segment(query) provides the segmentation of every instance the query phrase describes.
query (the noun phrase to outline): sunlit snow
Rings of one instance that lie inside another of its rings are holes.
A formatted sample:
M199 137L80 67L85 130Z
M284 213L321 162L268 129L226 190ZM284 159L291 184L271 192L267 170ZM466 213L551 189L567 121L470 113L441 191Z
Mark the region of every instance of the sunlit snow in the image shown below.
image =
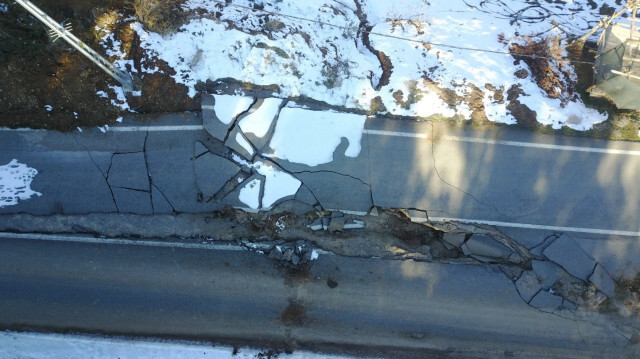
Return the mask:
M0 166L0 207L3 207L18 204L18 200L28 200L32 195L41 196L41 193L34 191L30 188L33 179L38 174L37 170L19 162L15 158L7 164Z
M272 151L268 156L314 166L332 161L334 152L344 138L349 143L343 155L349 157L357 157L361 149L361 140L366 116L347 113L339 113L332 111L315 111L299 108L284 107L281 112L275 128L275 132L269 144Z
M578 130L585 130L606 119L606 115L586 107L578 98L576 102L550 99L536 84L532 76L522 79L513 75L516 71L528 68L526 64L514 61L501 37L508 41L516 36L530 35L534 37L581 35L602 19L597 10L604 4L619 9L614 0L575 0L570 3L551 3L533 4L525 0L516 0L508 2L474 0L449 2L417 0L390 1L374 0L362 1L362 10L372 31L369 37L372 47L388 55L393 67L389 82L377 89L382 73L380 61L362 42L358 34L359 19L354 3L328 0L319 2L287 0L263 3L265 11L281 14L265 17L261 10L251 10L253 1L237 0L220 9L217 2L190 0L183 5L184 9L215 12L218 18L197 18L184 25L177 33L165 36L149 32L137 23L131 25L140 37L142 46L152 55L167 62L176 71L175 80L186 85L192 97L196 94L195 85L200 81L230 78L259 85L278 85L278 97L305 96L334 105L369 110L374 99L378 97L388 113L405 116L428 117L433 115L470 117L473 112L469 102L471 91L478 91L488 120L513 124L515 120L507 108L506 91L515 84L524 92L521 102L540 115L539 122L558 128L565 125ZM498 91L501 99L495 100L494 91Z

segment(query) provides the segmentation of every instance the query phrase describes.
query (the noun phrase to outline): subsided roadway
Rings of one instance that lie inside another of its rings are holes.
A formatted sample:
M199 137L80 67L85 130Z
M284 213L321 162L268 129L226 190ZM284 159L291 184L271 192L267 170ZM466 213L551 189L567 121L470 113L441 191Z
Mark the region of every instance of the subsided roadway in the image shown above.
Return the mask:
M529 357L534 358L637 357L638 349L619 333L605 315L579 312L544 313L524 303L507 277L496 267L346 257L323 253L307 267L292 269L259 253L237 246L195 243L191 249L183 244L139 245L134 241L93 241L58 237L54 240L4 237L0 242L0 328L15 330L36 330L204 340L233 345L244 344L293 350L301 349L386 357Z

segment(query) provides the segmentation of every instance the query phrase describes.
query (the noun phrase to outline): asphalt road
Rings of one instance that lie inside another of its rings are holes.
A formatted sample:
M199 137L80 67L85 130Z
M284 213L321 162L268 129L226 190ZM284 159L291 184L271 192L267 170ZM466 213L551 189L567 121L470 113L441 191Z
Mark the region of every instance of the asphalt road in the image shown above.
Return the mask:
M610 327L594 319L573 320L542 312L526 305L519 297L512 283L496 267L394 261L321 255L307 271L295 273L286 270L262 254L243 250L198 249L7 238L0 240L0 328L21 329L38 329L201 339L233 343L252 339L252 344L294 349L301 348L345 351L349 347L352 353L418 357L426 355L460 357L510 356L611 357L623 355L627 341Z
M367 212L373 206L420 209L428 212L429 218L449 218L511 224L525 228L541 228L560 232L584 229L588 233L640 236L640 186L640 144L535 134L504 127L484 129L455 128L446 124L375 119L366 121L361 153L356 158L344 157L345 141L335 150L333 162L313 167L274 159L310 189L325 208ZM143 214L181 212L204 212L222 208L226 203L196 200L205 183L199 183L194 166L194 144L199 141L211 147L216 146L204 130L197 130L203 120L196 115L173 115L163 117L152 126L181 124L185 130L114 132L102 133L96 130L66 134L38 131L0 131L0 164L15 159L39 170L31 186L43 195L0 209L0 213L65 214L103 213L116 211ZM229 179L227 173L213 171L205 177L223 185Z

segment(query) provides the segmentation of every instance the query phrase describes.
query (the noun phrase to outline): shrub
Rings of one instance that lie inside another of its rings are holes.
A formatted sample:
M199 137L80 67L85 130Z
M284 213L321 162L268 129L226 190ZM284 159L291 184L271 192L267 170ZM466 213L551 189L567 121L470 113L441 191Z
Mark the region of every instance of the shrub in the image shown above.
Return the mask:
M133 0L133 6L138 19L148 30L165 35L176 31L186 20L186 14L181 5L185 0Z

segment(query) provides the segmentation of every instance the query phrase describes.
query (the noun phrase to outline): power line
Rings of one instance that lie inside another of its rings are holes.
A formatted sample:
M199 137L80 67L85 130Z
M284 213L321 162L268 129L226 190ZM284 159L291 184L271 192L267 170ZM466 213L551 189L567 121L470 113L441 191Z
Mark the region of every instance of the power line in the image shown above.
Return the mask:
M473 48L448 44L431 42L408 38L396 35L381 33L373 31L361 30L360 32L387 38L415 43L428 46L433 46L449 48L459 50L480 52L507 55L517 57L524 57L536 59L550 59L558 60L558 58L533 54L513 54L509 51L505 51L486 49ZM230 3L220 0L211 0L211 2L217 3L226 6L236 7L254 12L259 11L268 14L318 24L348 31L357 30L360 28L333 24L319 20L310 19L294 15L291 15L263 9L256 9L248 6ZM575 60L566 57L559 60L568 60L574 63L594 65L594 62Z

